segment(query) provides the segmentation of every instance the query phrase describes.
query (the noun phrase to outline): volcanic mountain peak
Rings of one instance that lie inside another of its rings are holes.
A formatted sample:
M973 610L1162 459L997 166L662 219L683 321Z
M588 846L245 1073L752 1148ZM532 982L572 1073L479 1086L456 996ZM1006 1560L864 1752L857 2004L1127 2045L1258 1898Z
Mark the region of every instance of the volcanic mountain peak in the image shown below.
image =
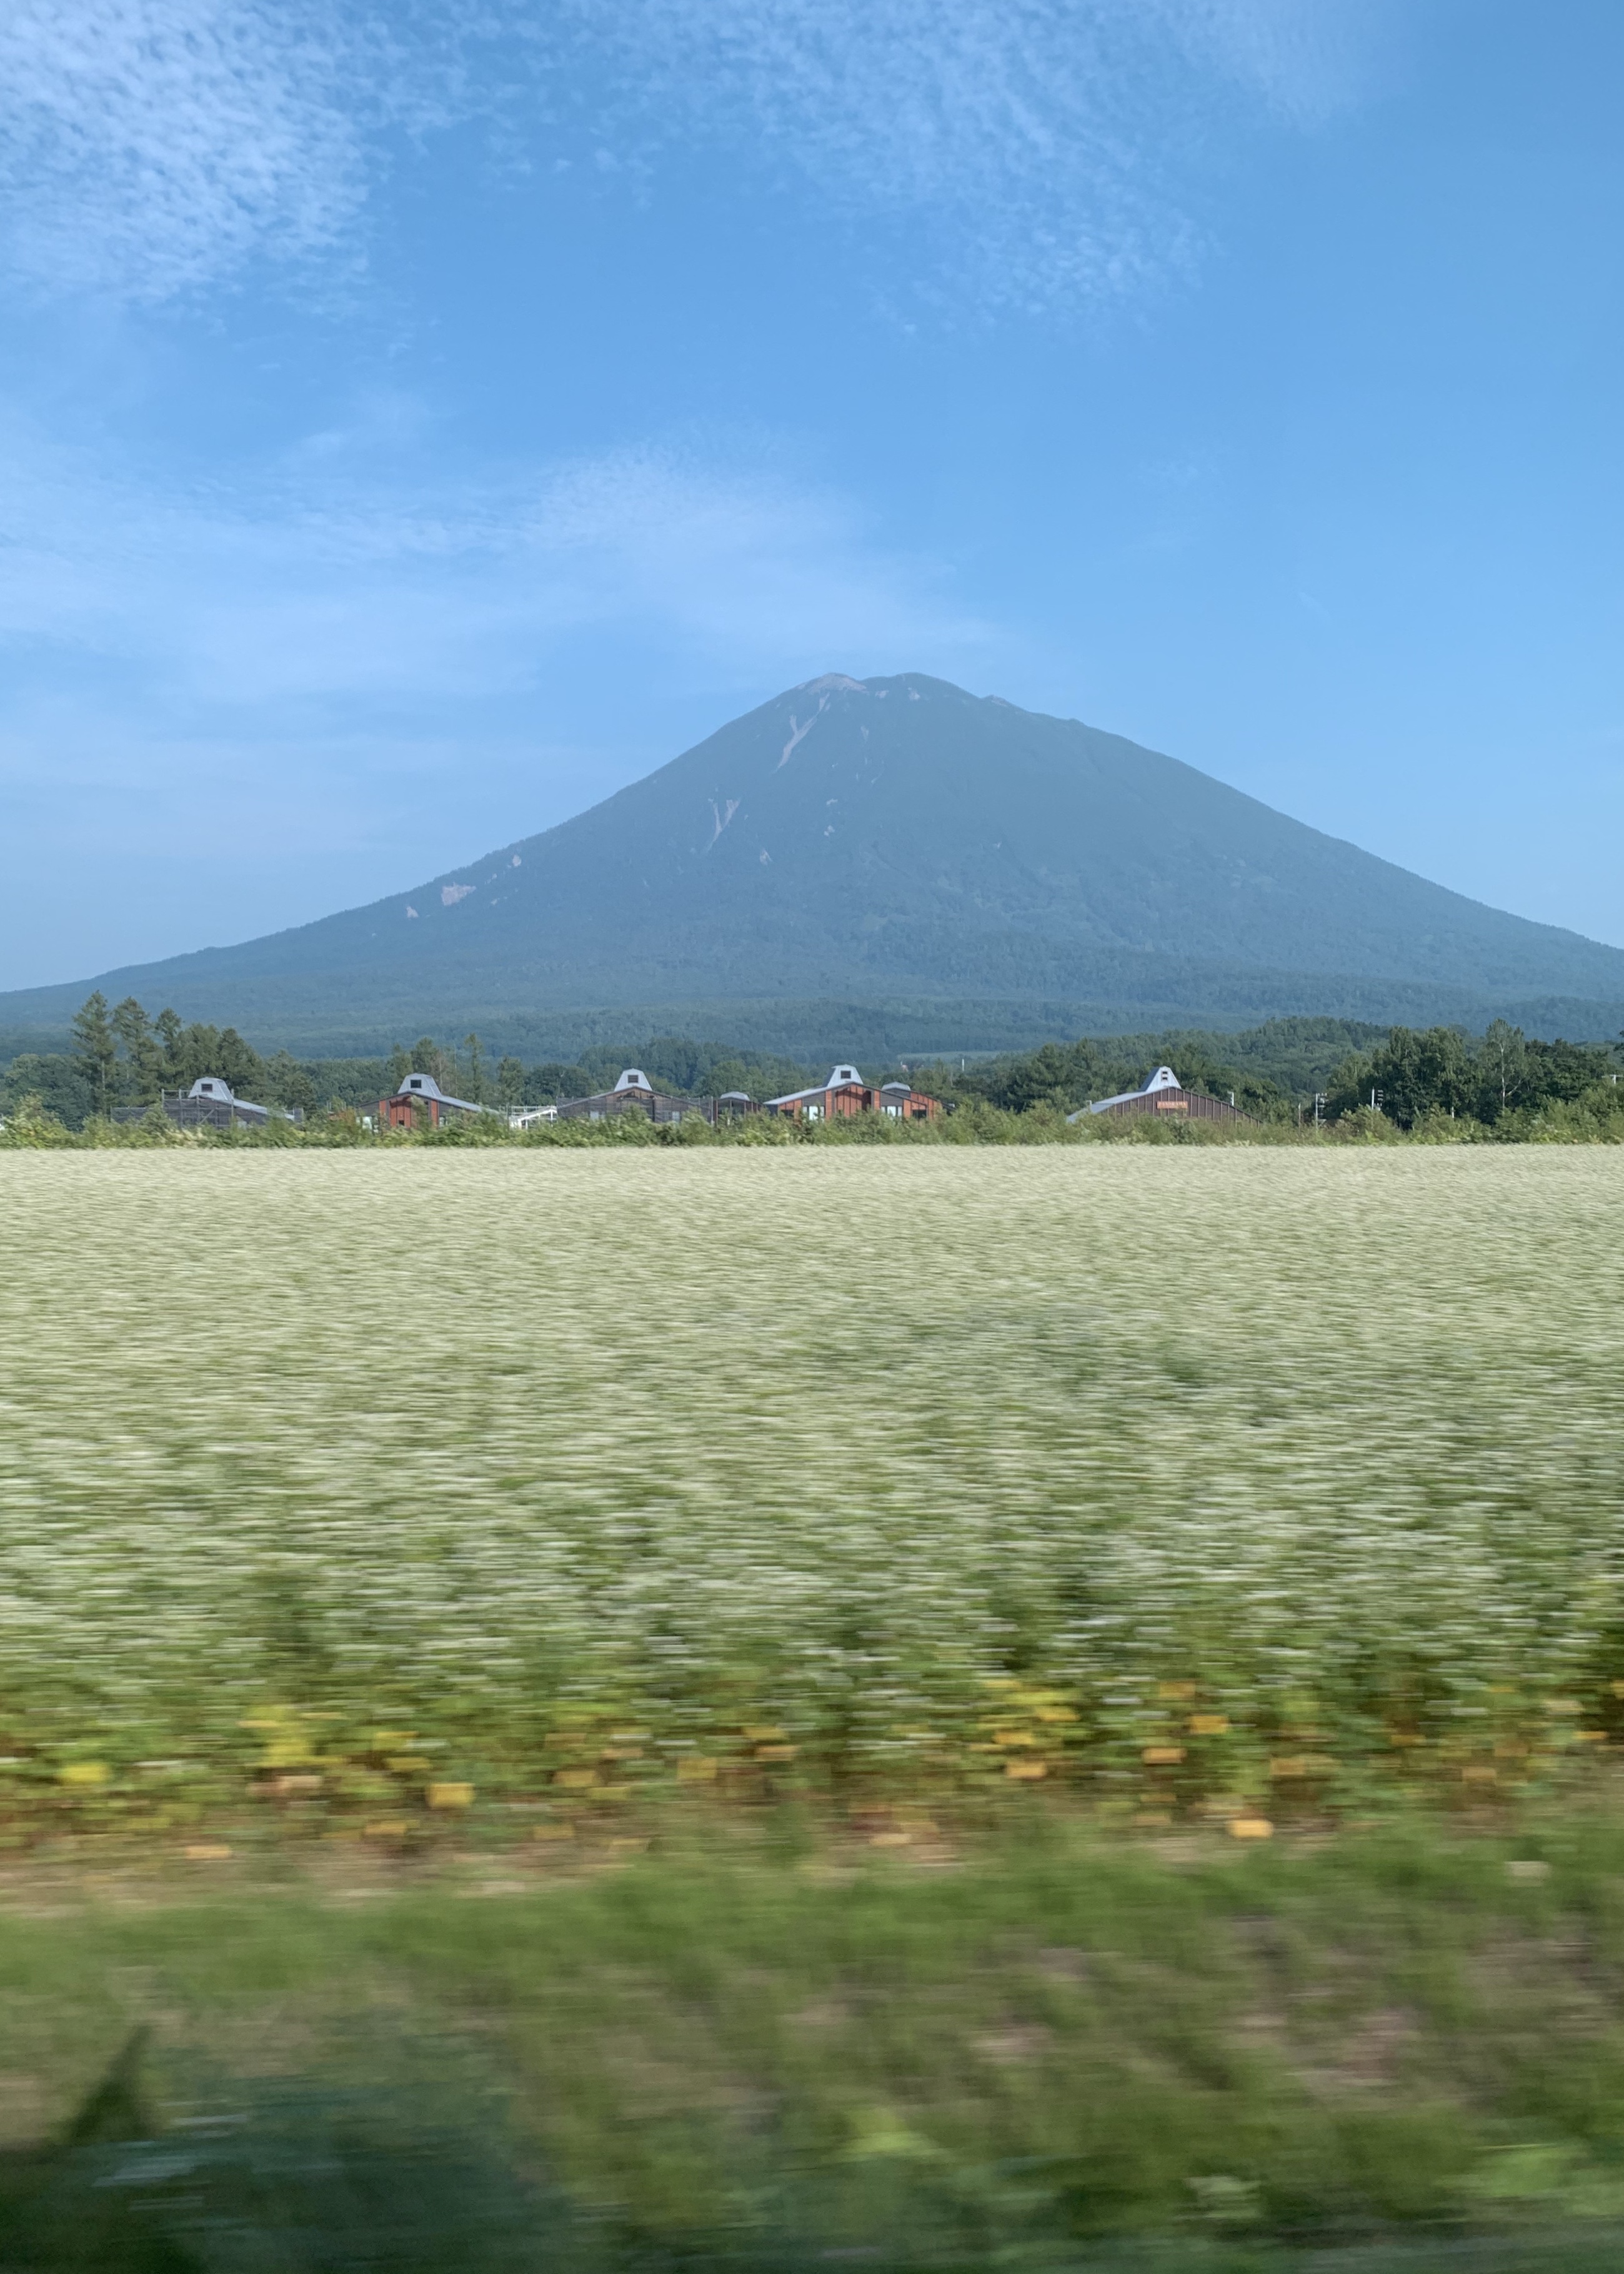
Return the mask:
M1045 1005L1059 1027L1188 1013L1211 1020L1313 1010L1362 1017L1485 1017L1564 998L1580 1005L1568 1030L1610 1031L1624 1020L1624 952L1492 909L1297 823L1192 767L1116 736L914 674L861 680L832 670L779 695L584 813L401 894L266 938L103 975L104 989L290 1040L383 1038L451 1020L490 1031L611 1005L727 1030L732 1004ZM61 1021L91 982L0 999L0 1028Z

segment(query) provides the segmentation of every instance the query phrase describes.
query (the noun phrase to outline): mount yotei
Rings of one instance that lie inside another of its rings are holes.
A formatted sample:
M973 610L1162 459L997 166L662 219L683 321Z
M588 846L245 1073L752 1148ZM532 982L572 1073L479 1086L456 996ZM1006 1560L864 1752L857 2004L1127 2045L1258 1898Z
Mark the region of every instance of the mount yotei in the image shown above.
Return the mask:
M1010 1040L1044 1025L1136 1026L1198 1016L1219 1022L1307 1012L1415 1021L1511 1015L1532 1028L1610 1034L1624 1022L1624 952L1490 908L1298 823L1187 765L1111 734L914 674L861 681L831 673L764 704L649 776L572 819L387 899L271 937L102 975L94 984L305 1048L380 1047L409 1030L453 1023L517 1042L601 1010L618 1020L721 1027L743 1043L758 1026L789 1042L837 1006L874 1017L919 1048ZM0 1030L60 1026L92 982L0 997Z

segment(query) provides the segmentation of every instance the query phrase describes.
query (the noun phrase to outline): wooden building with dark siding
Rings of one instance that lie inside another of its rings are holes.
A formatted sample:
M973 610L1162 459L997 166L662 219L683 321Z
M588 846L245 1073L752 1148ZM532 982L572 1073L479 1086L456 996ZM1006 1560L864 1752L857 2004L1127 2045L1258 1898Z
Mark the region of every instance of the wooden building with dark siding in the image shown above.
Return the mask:
M302 1111L267 1107L237 1097L227 1082L219 1077L200 1077L185 1094L162 1090L159 1102L166 1117L180 1127L228 1130L239 1126L265 1128L272 1119L303 1121ZM139 1105L115 1109L112 1118L116 1122L127 1125L140 1121L151 1107Z
M1092 1115L1151 1116L1171 1122L1195 1120L1256 1126L1252 1118L1229 1102L1183 1088L1173 1068L1164 1065L1157 1067L1139 1088L1095 1102L1068 1118L1074 1121L1082 1119L1084 1111Z
M416 1073L406 1075L395 1096L380 1100L375 1110L379 1129L410 1128L425 1118L431 1127L438 1127L454 1114L476 1115L484 1110L477 1103L448 1096L432 1075Z
M853 1118L864 1113L880 1111L896 1118L915 1120L935 1118L942 1112L939 1102L899 1081L877 1088L866 1083L855 1065L836 1065L823 1084L766 1100L764 1111L813 1122Z
M880 1110L891 1118L914 1122L933 1120L940 1118L943 1109L938 1100L917 1090L908 1082L897 1081L884 1084L880 1090Z
M659 1093L642 1069L629 1068L623 1071L612 1090L558 1103L557 1118L600 1120L628 1111L640 1111L658 1125L673 1125L694 1116L709 1121L714 1118L712 1105L707 1101Z

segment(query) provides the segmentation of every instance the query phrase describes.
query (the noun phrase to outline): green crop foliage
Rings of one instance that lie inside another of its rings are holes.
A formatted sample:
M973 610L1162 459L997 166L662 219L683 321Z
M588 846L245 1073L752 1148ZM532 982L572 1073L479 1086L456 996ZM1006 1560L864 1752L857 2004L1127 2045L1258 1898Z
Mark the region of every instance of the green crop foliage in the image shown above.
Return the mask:
M1624 1261L1618 1238L1624 1161L1609 1148L798 1146L15 1151L0 1160L10 1247L0 1312L0 1836L19 1844L68 1827L203 1838L226 1815L405 1844L494 1829L562 1834L650 1811L793 1803L827 1811L1082 1806L1109 1823L1217 1822L1241 1834L1426 1801L1479 1811L1583 1773L1624 1725Z

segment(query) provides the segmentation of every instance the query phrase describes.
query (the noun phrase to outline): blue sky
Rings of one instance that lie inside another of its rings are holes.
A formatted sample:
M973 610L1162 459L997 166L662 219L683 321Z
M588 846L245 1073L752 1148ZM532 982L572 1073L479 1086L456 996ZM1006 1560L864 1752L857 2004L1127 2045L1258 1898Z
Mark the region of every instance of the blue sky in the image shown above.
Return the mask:
M383 14L330 0L16 0L0 22L0 985L25 985L280 927L396 889L578 809L778 689L819 673L923 670L1129 734L1469 893L1624 945L1624 571L1620 566L1624 11L1607 0L398 0Z

